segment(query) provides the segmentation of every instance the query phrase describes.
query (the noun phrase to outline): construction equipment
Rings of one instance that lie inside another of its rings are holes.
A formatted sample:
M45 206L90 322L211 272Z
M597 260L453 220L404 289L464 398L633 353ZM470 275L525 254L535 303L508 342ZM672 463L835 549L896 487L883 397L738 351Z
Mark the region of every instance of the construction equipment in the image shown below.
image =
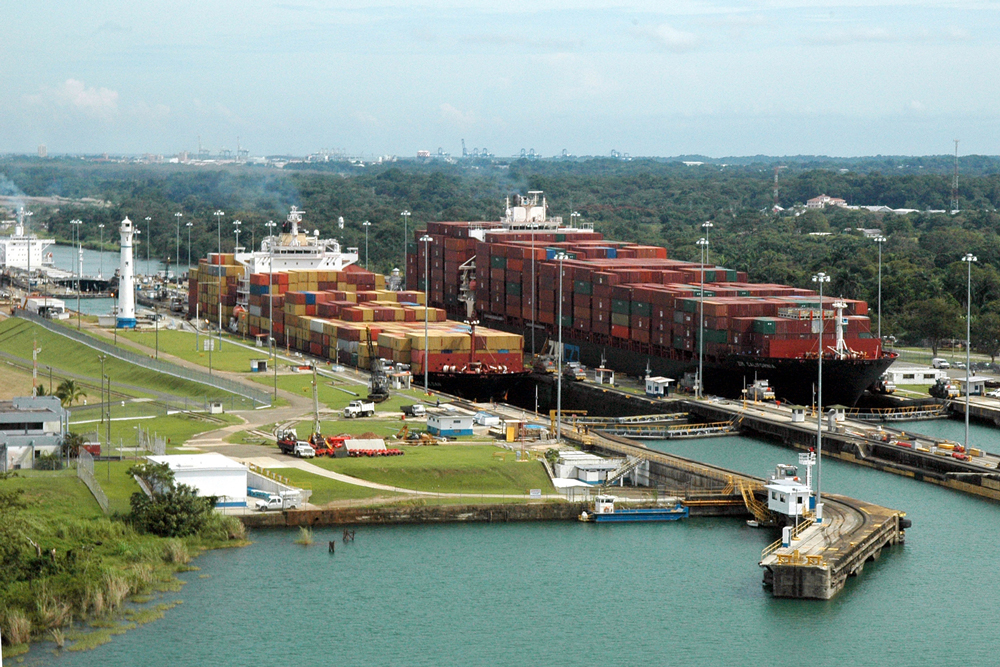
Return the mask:
M367 337L367 349L370 361L370 376L368 400L376 403L384 401L389 398L389 379L385 371L383 361L377 356L375 344L373 344L370 327L366 327Z

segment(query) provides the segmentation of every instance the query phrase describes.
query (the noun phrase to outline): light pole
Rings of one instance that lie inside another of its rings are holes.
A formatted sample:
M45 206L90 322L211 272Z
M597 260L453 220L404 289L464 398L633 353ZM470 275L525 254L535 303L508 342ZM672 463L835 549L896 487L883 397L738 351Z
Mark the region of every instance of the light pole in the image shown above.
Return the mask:
M225 213L221 210L217 210L212 214L216 217L217 223L218 245L218 252L221 256L221 220Z
M273 229L277 224L270 220L265 224L269 229L268 243L269 261L268 265L269 285L269 314L268 318L269 324L269 343L272 347L273 351L273 358L272 358L274 381L274 399L277 400L277 371L276 346L274 337L273 320L273 293L274 289L273 284L274 269L273 262L273 250L274 244Z
M73 227L77 242L77 261L75 262L76 270L77 311L78 315L78 331L81 327L80 314L80 280L82 272L82 263L79 258L82 254L82 249L79 245L80 241L79 227L82 223L82 220L74 219L69 222Z
M425 395L429 395L429 370L428 358L429 354L428 311L430 304L429 248L429 243L434 239L425 233L419 240L425 244L425 267L424 281L425 293L425 343L423 364L424 372L424 381Z
M186 224L188 235L188 247L187 258L188 272L189 274L191 263L191 230L193 226L193 222L188 221Z
M179 234L180 220L183 215L181 212L176 212L174 215L176 222L175 253L175 257L177 260L177 264L179 267ZM175 277L175 282L179 287L180 283L179 269L178 273Z
M969 451L969 425L970 405L971 345L971 267L972 263L977 262L977 257L968 252L962 257L962 261L967 263L968 274L967 275L967 316L966 321L967 325L966 348L967 355L966 366L966 379L965 392L966 396L965 415L965 451L967 455Z
M701 281L700 296L699 319L699 355L698 376L696 386L696 398L701 398L703 394L703 367L704 345L703 341L704 325L704 319L705 265L708 253L709 242L708 239L703 237L697 241L697 245L701 248L702 254Z
M880 350L882 345L881 328L881 314L882 270L882 245L888 240L883 236L879 235L873 239L878 245L878 290L877 313L878 318L877 331L878 338L880 345Z
M557 441L561 441L561 394L562 376L563 344L562 340L563 324L563 261L569 257L565 252L555 254L554 259L558 260L559 266L559 289L558 330L559 334L558 339L558 351L557 358L558 362L557 373L557 431L556 435Z
M151 216L147 216L144 218L147 223L147 231L146 229L147 237L147 250L146 254L147 264L146 270L148 274L149 268L150 256L151 234L150 230Z
M368 270L369 269L368 248L368 244L369 228L372 224L367 220L362 223L362 225L365 229L365 269Z
M213 215L216 217L217 223L218 247L219 260L221 263L221 220L225 213L221 210L216 210ZM218 318L219 336L220 348L221 350L222 330L222 316L221 293L221 276L218 281L219 289L220 295L219 293L220 300L218 306Z
M103 222L98 225L100 232L101 245L100 262L100 267L98 277L103 279L103 230L105 226Z
M711 221L705 221L701 226L704 231L704 237L707 243L709 238L709 234L710 230L715 226ZM705 251L705 255L703 263L707 265L709 260L708 248L706 245Z
M233 224L234 226L234 233L236 237L236 245L234 249L235 253L239 251L239 235L241 230L241 226L242 222L239 220L234 220Z
M402 216L404 223L404 230L403 253L403 264L404 274L405 276L406 260L406 246L408 241L407 237L408 219L411 215L411 212L407 209L402 211L400 215Z
M823 310L823 284L831 281L830 276L822 272L812 276L812 281L819 284L819 309L820 313L819 324L819 344L818 367L817 398L817 482L816 505L816 523L821 524L823 519L822 514L821 487L822 430L822 372L823 350L823 331L824 327Z

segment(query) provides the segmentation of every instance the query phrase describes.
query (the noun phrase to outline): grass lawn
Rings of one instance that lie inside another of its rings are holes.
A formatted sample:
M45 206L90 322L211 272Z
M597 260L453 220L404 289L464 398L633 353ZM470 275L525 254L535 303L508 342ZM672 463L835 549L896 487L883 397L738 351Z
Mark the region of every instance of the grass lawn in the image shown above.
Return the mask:
M321 405L329 409L341 410L352 400L365 399L368 391L367 384L361 384L347 380L334 380L328 377L318 376L318 398ZM392 391L389 400L376 405L376 412L401 412L401 406L421 402L432 405L437 397L426 398L421 388L407 391ZM312 372L302 372L300 373L283 374L278 376L278 385L280 389L302 396L312 398ZM250 379L269 386L273 386L273 376L259 376L253 374Z
M234 424L242 421L237 417L229 414L213 415L223 420L225 424L205 420L196 414L181 413L179 414L157 417L150 419L136 419L111 422L111 436L115 454L120 440L123 447L134 447L136 442L136 426L149 431L150 435L155 434L168 439L168 447L176 447L182 445L194 435L220 428L226 424ZM70 430L83 433L97 431L102 425L98 422L74 425L71 421ZM102 429L100 436L103 443L105 433Z
M75 341L61 336L31 322L17 318L9 318L0 323L0 350L17 356L30 362L32 356L33 342L37 341L38 347L42 349L38 356L40 375L47 374L48 366L53 366L56 376L63 370L87 376L92 384L99 385L102 367L98 351ZM108 357L104 365L104 370L114 383L123 383L180 396L196 397L229 395L221 390L187 380L159 373L153 370Z
M541 463L536 461L522 463L517 461L511 452L489 445L404 446L398 446L406 453L402 456L388 457L335 459L324 457L313 459L312 463L323 468L374 482L422 491L448 493L497 493L526 494L530 488L541 488L545 493L553 487ZM506 461L494 456L494 453L504 453Z
M48 522L56 523L67 518L72 518L88 520L100 518L104 516L97 502L85 484L77 478L75 470L67 469L59 471L45 471L29 470L17 471L17 476L0 481L0 490L6 491L24 489L24 498L32 509L32 515Z
M325 435L334 435L347 434L358 436L368 433L373 433L377 436L387 440L387 446L391 446L389 438L397 433L406 422L397 419L393 420L369 418L359 418L357 419L342 419L334 421L321 421L321 432ZM311 433L312 427L312 420L304 420L296 424L296 433L303 439ZM420 431L424 431L424 422L414 422L410 427Z
M130 498L133 493L140 491L140 487L131 476L127 474L127 470L136 464L143 463L144 459L134 460L129 458L121 461L95 461L94 468L94 475L108 499L110 512L126 513L130 511Z
M0 400L10 400L14 397L29 396L32 394L32 377L30 372L13 366L8 363L4 363L0 368L0 374L2 374L3 381L0 385ZM47 390L48 387L48 378L46 373L44 376L40 374L38 379L39 383L44 385Z
M309 503L317 505L323 505L338 500L366 499L390 494L387 492L347 483L314 474L295 468L283 468L274 470L287 478L296 486L313 490Z
M250 361L254 359L266 359L268 354L266 349L248 349L240 345L233 344L224 338L220 349L218 338L213 336L215 348L211 354L203 349L206 336L184 331L174 331L161 329L158 334L154 331L137 331L119 332L119 336L154 349L158 343L160 351L208 368L211 356L211 368L218 370L251 373Z

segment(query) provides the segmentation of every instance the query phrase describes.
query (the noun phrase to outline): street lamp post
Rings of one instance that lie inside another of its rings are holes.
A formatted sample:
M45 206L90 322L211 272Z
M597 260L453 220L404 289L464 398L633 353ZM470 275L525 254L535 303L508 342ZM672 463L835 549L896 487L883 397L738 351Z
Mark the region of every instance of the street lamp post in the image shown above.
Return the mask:
M558 362L557 371L557 430L556 437L557 441L561 441L561 399L563 348L562 336L563 328L563 261L569 257L566 253L560 252L553 257L558 260L559 266L559 292L558 297L559 301L558 318L558 353L557 358Z
M217 223L218 249L218 253L221 257L221 220L225 213L221 210L216 210L213 215L216 217ZM221 292L221 276L218 281L219 286L220 298L218 306L218 316L219 338L220 348L221 350L222 332L222 315Z
M191 230L193 226L193 222L188 221L186 224L188 235L188 245L187 258L188 272L190 271L191 261Z
M100 250L101 248L100 257L100 267L98 277L103 279L103 230L105 226L103 222L98 225L100 232Z
M715 226L711 221L705 221L701 226L704 231L704 237L707 243L709 238L709 234L710 230ZM706 244L705 255L703 263L707 265L709 258L708 248Z
M966 400L965 411L965 452L969 453L969 425L970 403L971 349L971 267L972 263L977 262L977 257L968 252L962 257L962 261L967 263L967 314L966 321L967 325L966 348L967 355L966 366L966 375L965 396Z
M233 224L234 226L234 233L236 237L236 244L234 248L234 252L238 252L240 248L239 245L239 235L241 231L241 227L242 221L238 220L234 220Z
M80 260L82 253L82 249L80 246L80 240L79 227L82 223L82 220L74 219L69 222L73 227L76 238L77 244L76 272L77 309L78 317L78 331L81 327L80 310L80 294L82 270L82 263Z
M265 224L269 229L268 244L269 260L268 264L269 284L269 314L268 318L269 324L269 335L268 339L273 351L273 356L272 360L274 380L274 399L277 400L277 371L276 346L274 337L273 320L273 293L274 289L273 284L274 269L273 262L273 250L274 244L273 229L277 224L270 220Z
M403 257L403 266L404 274L405 276L406 262L406 248L408 240L407 235L408 223L408 219L411 215L411 213L407 208L400 214L403 219L404 225Z
M361 224L365 229L365 269L369 270L368 245L369 227L372 226L370 222L366 220Z
M888 240L883 236L879 235L873 239L878 245L878 289L877 312L878 319L877 328L877 334L881 349L882 342L881 331L881 304L882 282L882 245Z
M180 220L183 215L181 212L176 212L174 215L176 222L175 253L175 257L177 260L177 264L179 267L179 234ZM179 269L175 278L175 282L179 287L180 282Z
M146 256L147 263L146 270L148 274L149 268L150 256L151 234L150 230L151 216L147 216L144 218L147 223L147 228L146 233L147 235Z
M824 319L823 318L823 284L831 281L830 275L820 272L811 277L813 281L819 284L819 309L820 313L819 324L819 343L818 366L817 399L817 481L816 504L816 523L822 523L821 478L822 438L822 376Z
M424 381L425 395L429 395L429 377L428 350L429 344L428 321L428 310L430 303L429 248L429 244L433 239L428 234L424 234L419 240L425 244L425 272L424 276L425 298L425 343L423 364L424 374Z
M699 355L698 376L696 386L696 398L701 398L703 394L703 368L704 346L703 338L704 328L704 319L705 265L708 252L709 243L708 239L703 237L698 240L697 245L702 249L702 258L700 296L699 319Z

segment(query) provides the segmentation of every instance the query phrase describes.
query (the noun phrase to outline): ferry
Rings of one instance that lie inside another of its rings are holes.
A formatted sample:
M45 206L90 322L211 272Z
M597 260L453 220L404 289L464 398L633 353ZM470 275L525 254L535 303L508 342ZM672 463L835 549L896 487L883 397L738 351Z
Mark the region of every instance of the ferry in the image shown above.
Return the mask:
M585 511L580 514L579 520L583 522L608 523L615 522L651 522L674 521L689 517L689 508L682 503L680 499L676 499L674 505L664 507L632 509L619 509L615 508L616 497L608 495L598 495L595 499L593 513L589 514Z

